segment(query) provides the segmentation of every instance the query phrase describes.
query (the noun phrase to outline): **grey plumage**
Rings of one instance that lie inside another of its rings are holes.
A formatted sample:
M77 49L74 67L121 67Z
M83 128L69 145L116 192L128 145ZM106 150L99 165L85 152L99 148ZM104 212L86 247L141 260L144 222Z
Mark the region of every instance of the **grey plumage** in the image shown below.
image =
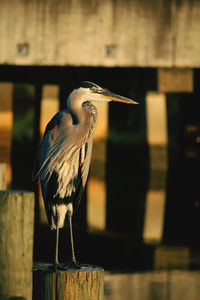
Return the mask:
M39 169L42 191L44 199L47 216L51 228L55 230L57 225L60 229L64 226L65 218L69 202L72 202L74 207L78 206L83 190L85 186L88 174L92 149L92 134L96 126L97 120L97 109L88 102L84 102L83 108L87 116L87 121L85 125L85 132L79 134L79 125L78 121L74 120L71 114L68 110L63 110L56 114L48 124L40 148L40 169ZM55 208L56 202L58 205L58 212ZM59 221L57 217L59 214Z

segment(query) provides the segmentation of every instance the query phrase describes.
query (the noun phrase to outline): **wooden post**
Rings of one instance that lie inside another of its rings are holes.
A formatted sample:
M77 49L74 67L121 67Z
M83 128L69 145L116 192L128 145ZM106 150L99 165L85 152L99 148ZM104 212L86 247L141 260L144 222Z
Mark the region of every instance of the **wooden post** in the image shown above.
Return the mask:
M0 190L6 190L6 163L0 163Z
M43 266L35 266L33 274L33 300L92 300L103 300L104 288L104 271L102 268L93 266L87 267L83 267L80 269L68 269L65 271L60 271L54 272L47 267Z
M27 300L32 300L32 275L33 253L33 245L34 201L34 195L32 192L18 191L0 191L0 295L14 297L14 296L23 297Z

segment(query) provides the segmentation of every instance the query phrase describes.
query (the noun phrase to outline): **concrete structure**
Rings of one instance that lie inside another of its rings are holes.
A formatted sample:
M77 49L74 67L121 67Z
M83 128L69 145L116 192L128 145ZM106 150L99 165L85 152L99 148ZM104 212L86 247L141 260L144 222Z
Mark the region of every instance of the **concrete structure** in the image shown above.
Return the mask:
M200 24L200 6L198 0L167 1L161 0L140 1L136 0L117 1L111 0L98 0L92 1L74 0L32 0L28 1L18 0L8 1L0 0L0 64L23 65L47 65L62 66L66 65L77 66L105 66L113 67L117 66L164 67L200 67L200 44L199 40Z

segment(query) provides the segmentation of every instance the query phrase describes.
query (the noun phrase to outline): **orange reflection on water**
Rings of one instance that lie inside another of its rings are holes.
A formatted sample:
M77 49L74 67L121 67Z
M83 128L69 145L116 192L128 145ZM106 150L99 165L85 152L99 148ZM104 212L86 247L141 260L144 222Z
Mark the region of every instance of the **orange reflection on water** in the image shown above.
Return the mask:
M98 178L91 178L88 180L87 191L87 219L89 230L94 230L92 229L100 230L104 230L106 226L106 185L105 181L97 179Z
M7 164L6 173L6 177L7 187L11 182L12 177L11 160L10 156L11 152L12 135L13 123L13 115L12 104L13 98L12 100L13 90L13 84L9 83L1 83L0 86L0 160L1 162L5 162Z

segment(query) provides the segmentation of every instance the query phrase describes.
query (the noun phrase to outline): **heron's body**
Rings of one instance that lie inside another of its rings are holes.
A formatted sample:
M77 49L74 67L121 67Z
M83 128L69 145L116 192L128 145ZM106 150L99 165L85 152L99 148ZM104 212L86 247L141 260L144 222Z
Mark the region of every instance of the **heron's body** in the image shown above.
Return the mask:
M41 167L45 160L45 165L41 170L40 176L41 178L41 184L48 220L51 228L56 230L56 227L63 228L65 221L66 213L73 214L72 207L77 207L81 198L86 182L88 174L92 149L92 134L96 126L97 120L97 109L88 102L85 102L81 109L83 109L85 118L79 118L79 114L77 110L76 119L69 110L63 110L56 114L48 124L42 141L40 155L40 161ZM85 128L80 135L79 131L80 127ZM69 140L72 142L69 144Z
M90 103L90 101L118 101L128 103L137 103L132 100L115 94L105 90L92 82L82 82L80 86L72 91L67 100L67 109L59 112L55 115L47 125L43 139L40 147L39 158L39 165L36 173L40 178L45 207L50 227L57 230L56 251L55 264L58 265L58 236L59 228L63 228L67 216L69 217L71 241L72 247L72 261L76 263L74 252L71 220L74 208L78 206L85 186L88 174L92 150L92 135L95 129L97 122L97 110L95 106Z

